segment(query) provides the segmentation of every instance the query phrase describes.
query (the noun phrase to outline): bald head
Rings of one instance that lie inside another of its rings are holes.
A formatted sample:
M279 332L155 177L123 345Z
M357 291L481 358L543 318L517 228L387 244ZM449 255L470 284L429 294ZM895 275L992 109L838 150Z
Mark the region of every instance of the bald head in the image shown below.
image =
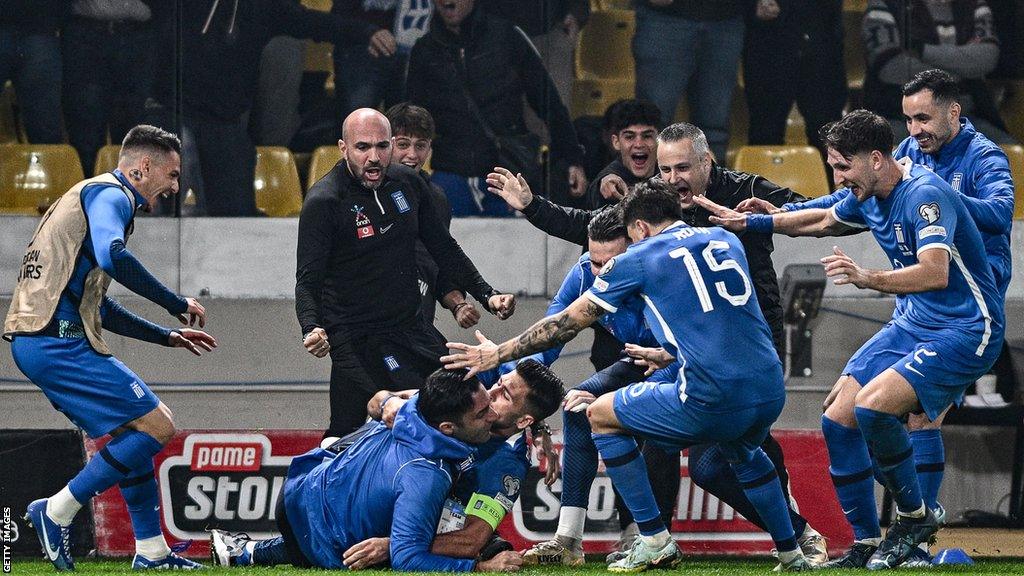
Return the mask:
M346 141L350 141L350 135L353 131L376 130L383 129L386 133L389 139L391 135L391 129L389 121L384 114L375 109L369 108L361 108L354 111L347 116L343 123L342 130L342 139Z
M342 137L338 144L350 173L361 182L364 187L375 190L382 183L385 172L391 162L392 144L390 124L385 116L376 110L367 108L361 108L351 113L344 121Z

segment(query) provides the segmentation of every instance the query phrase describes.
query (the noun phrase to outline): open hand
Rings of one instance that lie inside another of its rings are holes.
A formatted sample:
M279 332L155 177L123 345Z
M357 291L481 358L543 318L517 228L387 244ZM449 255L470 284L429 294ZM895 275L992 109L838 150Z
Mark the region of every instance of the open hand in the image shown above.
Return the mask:
M521 174L514 175L507 169L500 167L495 167L493 172L488 174L486 179L488 186L488 191L499 196L512 208L519 211L523 210L533 199L533 195L528 184Z
M699 206L711 213L709 218L710 222L719 225L728 230L735 232L739 232L746 229L747 221L747 215L725 207L713 202L702 195L700 196L693 196L693 201Z
M202 356L202 350L210 351L218 346L216 339L212 336L200 330L196 330L187 328L183 328L171 332L168 339L169 346L177 348L185 348L197 356Z
M488 370L496 367L500 364L497 345L485 337L480 331L476 329L475 334L479 344L475 346L457 342L448 342L447 347L452 353L440 358L446 369L454 370L461 369L468 369L467 379L482 371Z
M354 545L347 549L343 554L343 562L348 569L353 570L358 570L368 568L383 563L389 559L389 551L390 539L385 537L378 538L370 538Z

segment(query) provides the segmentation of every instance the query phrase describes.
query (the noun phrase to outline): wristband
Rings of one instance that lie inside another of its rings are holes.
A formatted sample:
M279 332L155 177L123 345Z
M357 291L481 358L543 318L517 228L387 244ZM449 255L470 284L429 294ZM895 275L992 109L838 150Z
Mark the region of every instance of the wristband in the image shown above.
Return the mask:
M458 311L461 307L468 306L470 305L470 303L465 301L457 304L451 309L451 314L452 312L453 316L457 315Z
M772 234L774 227L773 215L757 214L751 214L747 216L747 230L751 232Z
M380 405L380 409L382 413L387 402L392 399L397 398L398 396L394 394L389 394L381 401Z

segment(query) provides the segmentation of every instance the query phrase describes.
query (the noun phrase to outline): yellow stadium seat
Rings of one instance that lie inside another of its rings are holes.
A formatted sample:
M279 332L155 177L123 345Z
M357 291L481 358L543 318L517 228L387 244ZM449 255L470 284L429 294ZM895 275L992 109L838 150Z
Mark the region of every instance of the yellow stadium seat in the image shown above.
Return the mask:
M322 146L317 148L313 153L310 164L307 185L307 190L311 187L331 170L341 159L341 152L337 145L333 146Z
M592 0L591 5L593 11L622 10L632 10L632 0Z
M1018 145L1002 145L1001 147L1008 157L1015 191L1014 219L1020 220L1024 220L1024 146Z
M65 144L37 145L22 144L0 144L0 212L40 215L57 199L84 178L78 154L74 148Z
M788 187L808 198L815 198L830 192L827 177L819 151L811 146L744 146L736 153L735 168L740 171L758 174L780 186Z
M598 116L603 116L608 107L617 100L634 98L635 88L633 80L613 79L590 79L584 80L576 79L573 84L572 99L572 112L574 118L587 115Z
M296 164L289 149L282 147L257 147L257 160L255 174L255 190L257 207L269 216L276 217L291 217L300 215L302 204L302 194Z
M119 155L121 146L117 144L109 144L104 146L98 151L94 165L94 174L99 174L112 171L117 168Z
M307 8L314 10L325 12L330 12L332 7L333 1L331 0L302 0L301 4Z
M866 70L866 52L861 31L864 14L863 11L843 11L844 38L844 60L848 87L852 89L862 89Z
M1001 117L1006 124L1009 132L1019 141L1024 142L1024 81L1008 81L1004 87L1002 100L999 108Z
M631 45L635 29L635 18L633 12L626 10L609 10L592 13L586 25L580 32L575 53L575 75L576 79L612 78L633 80L635 73Z

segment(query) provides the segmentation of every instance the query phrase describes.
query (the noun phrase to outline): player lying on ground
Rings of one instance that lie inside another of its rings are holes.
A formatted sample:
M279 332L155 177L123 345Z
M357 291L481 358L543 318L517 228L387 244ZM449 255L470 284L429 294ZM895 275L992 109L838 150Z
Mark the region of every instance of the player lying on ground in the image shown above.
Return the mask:
M675 382L643 382L603 395L587 408L594 441L611 478L636 519L641 535L626 557L609 565L610 571L633 571L677 565L682 555L662 521L650 487L643 458L633 437L638 435L666 449L675 451L703 442L715 442L730 460L749 498L769 528L784 570L802 570L810 567L798 547L788 509L775 468L759 446L782 409L785 398L781 364L773 347L770 332L754 297L742 247L734 234L718 228L692 228L681 222L677 193L665 182L653 181L637 185L622 201L624 219L634 244L623 254L608 261L592 288L561 313L545 318L519 336L497 346L478 333L479 345L448 343L453 353L443 359L450 368L469 368L471 374L567 342L607 312L614 312L634 298L643 297L646 317L658 341L681 363ZM700 334L700 341L676 336Z
M351 548L372 538L388 538L388 554L395 570L426 571L514 570L522 561L515 552L503 552L488 561L474 561L487 539L477 522L446 541L444 550L431 545L455 473L471 469L476 447L501 455L488 464L496 473L522 468L525 475L526 462L515 459L525 451L525 441L519 447L506 444L508 434L494 441L494 426L509 433L556 409L562 396L561 382L542 365L524 367L522 375L511 376L489 394L475 377L465 381L466 372L440 370L429 376L425 387L397 411L392 428L379 422L340 453L318 448L293 460L277 511L277 522L283 536L258 542L215 531L212 536L214 558L219 565L268 565L286 564L332 568L364 567L373 561L377 549L372 545ZM482 519L506 509L497 492L490 503L485 495L470 504L481 503ZM519 492L511 478L502 499ZM399 402L393 398L384 404Z
M836 284L847 284L897 295L897 316L852 356L830 395L821 421L837 495L853 527L868 526L857 516L875 514L873 492L862 487L872 482L872 454L897 503L897 520L880 543L874 534L857 532L855 545L836 565L845 567L892 568L904 562L919 544L933 539L940 525L934 511L925 505L909 439L900 419L921 410L932 421L961 398L967 386L990 369L1002 345L1005 321L1003 300L986 257L985 245L974 221L957 192L931 170L892 157L893 133L886 119L861 109L822 129L822 134L837 183L851 192L829 210L814 209L768 215L745 215L698 198L699 203L716 214L716 221L734 230L751 228L797 236L824 236L841 234L853 228L869 228L894 267L888 271L863 269L837 247L822 261Z

